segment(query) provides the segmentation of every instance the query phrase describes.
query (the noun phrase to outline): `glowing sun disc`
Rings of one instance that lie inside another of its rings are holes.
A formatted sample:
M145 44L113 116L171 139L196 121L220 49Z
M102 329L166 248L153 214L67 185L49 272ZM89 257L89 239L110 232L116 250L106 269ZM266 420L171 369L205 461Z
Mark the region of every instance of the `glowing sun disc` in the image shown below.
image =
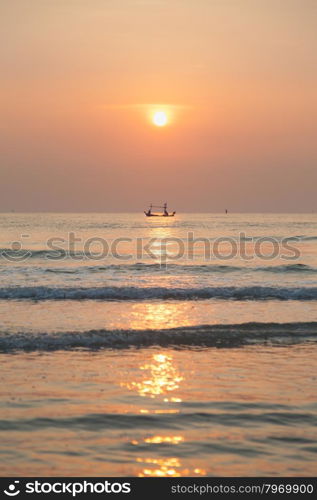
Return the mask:
M153 121L154 125L159 126L157 127L162 127L166 125L168 121L166 113L163 111L158 111L154 113L152 121Z

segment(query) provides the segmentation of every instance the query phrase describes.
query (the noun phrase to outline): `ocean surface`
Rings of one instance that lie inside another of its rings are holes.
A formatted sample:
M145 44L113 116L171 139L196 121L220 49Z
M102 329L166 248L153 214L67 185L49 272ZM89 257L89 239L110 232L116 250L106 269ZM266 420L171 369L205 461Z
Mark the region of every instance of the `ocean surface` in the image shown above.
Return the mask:
M317 461L317 214L179 214L170 218L147 218L142 214L0 214L0 359L1 363L0 434L1 476L22 476L315 476Z

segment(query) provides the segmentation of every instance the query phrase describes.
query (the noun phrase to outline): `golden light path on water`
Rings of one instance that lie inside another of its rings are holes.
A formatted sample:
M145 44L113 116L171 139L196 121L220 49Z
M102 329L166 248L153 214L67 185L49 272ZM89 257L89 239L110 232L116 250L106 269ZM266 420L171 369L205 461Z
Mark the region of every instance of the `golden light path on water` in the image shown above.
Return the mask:
M176 406L184 400L179 394L181 387L185 381L184 375L176 365L172 354L163 352L151 354L150 360L139 366L140 374L140 379L129 381L122 384L131 391L136 391L139 396L159 400L164 408L140 408L139 413L144 414L177 414L181 410ZM164 327L168 322L169 326L190 325L190 315L177 304L148 302L139 310L139 304L134 305L131 317L131 328L137 329L146 324L147 328L154 329ZM165 457L157 456L157 452L148 457L138 456L136 462L143 467L138 473L138 477L166 477L199 476L206 475L206 469L198 467L189 468L183 466L180 458L173 456ZM169 435L158 434L144 437L142 441L132 439L131 444L136 447L143 444L159 447L164 445L177 446L185 442L185 437L181 434ZM157 245L152 250L158 260L168 259L168 245L162 245L159 239L172 237L172 229L168 226L163 228L152 225L149 237L158 239Z
M163 354L153 354L151 361L139 367L141 371L146 372L146 377L141 381L133 382L128 382L126 386L130 389L136 389L140 396L147 396L152 398L170 393L178 389L180 384L184 379L184 378L173 365L173 357ZM181 402L180 398L173 397L170 400L174 402ZM169 398L165 396L164 401L168 402Z
M181 324L184 326L191 326L191 315L193 307L191 304L188 308L187 304L152 302L148 302L143 304L133 304L130 316L130 324L132 329L138 329L147 328L155 330L156 329L177 327Z
M140 408L140 413L145 414L152 413L156 414L179 413L179 409L174 407L169 409L168 403L176 404L182 402L182 398L176 393L184 382L185 378L176 365L172 355L161 352L162 353L152 354L149 361L139 366L141 374L140 380L126 382L122 384L130 390L135 391L141 396L153 399L160 398L162 403L166 408L149 410L151 409ZM187 468L182 468L182 464L180 459L176 457L151 457L137 457L136 462L142 464L142 470L137 474L141 477L150 476L164 477L165 476L173 476L178 477L191 474L198 475L203 475L207 472L203 469L197 468L190 470ZM143 443L150 445L178 445L184 442L184 436L180 434L178 435L158 435L148 436L143 438ZM132 440L131 444L135 446L142 444L139 440Z

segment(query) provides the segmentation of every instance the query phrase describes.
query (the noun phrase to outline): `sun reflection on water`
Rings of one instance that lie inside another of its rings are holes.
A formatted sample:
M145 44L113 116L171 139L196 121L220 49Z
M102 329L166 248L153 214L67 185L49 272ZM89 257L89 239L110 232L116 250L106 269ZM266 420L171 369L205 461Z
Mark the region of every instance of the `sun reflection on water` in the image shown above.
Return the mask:
M191 305L180 303L173 303L169 302L163 303L150 302L146 303L140 303L133 305L130 323L131 329L144 329L149 328L149 329L172 328L182 326L189 326L193 324L194 307ZM168 280L165 279L164 286L169 286Z
M137 462L144 464L143 469L139 472L138 477L179 477L183 476L194 475L201 476L206 475L206 470L200 468L196 468L192 470L188 468L182 468L182 464L179 458L174 457L154 458L141 458L137 458Z
M156 262L157 261L163 263L167 262L171 258L175 257L179 252L179 242L176 237L177 235L173 226L173 222L172 222L166 218L159 218L159 220L151 220L148 234L151 242L150 246L150 250ZM154 217L153 219L158 219Z
M170 457L172 458L137 458L137 462L147 464L138 475L141 477L179 477L183 474L178 470L181 466L180 462L178 458Z
M184 379L173 364L173 360L172 356L160 353L161 354L153 354L150 362L140 366L140 370L146 372L145 378L140 381L134 381L126 383L126 387L131 390L136 390L140 396L145 397L155 398L158 396L167 394L178 389L181 383ZM181 398L175 398L171 398L171 402L181 402ZM170 398L165 398L164 401L168 402Z
M146 443L159 444L164 443L179 444L179 443L184 441L184 440L183 436L152 436L154 437L145 438L144 441Z
M160 444L165 443L172 444L176 445L184 441L184 437L179 435L173 436L167 436L155 435L155 436L144 438L143 442L149 444ZM134 440L130 442L134 445L139 445L139 441L135 440Z
M147 399L147 403L138 410L141 414L156 414L179 413L178 404L182 402L182 397L179 396L180 387L184 380L183 376L176 364L172 354L163 352L155 352L140 366L135 379L124 383L129 390L134 391L141 397ZM155 434L157 435L147 436L131 440L130 443L138 454L136 462L141 465L141 469L136 473L141 477L177 477L189 475L204 475L205 471L201 469L188 469L183 466L179 458L175 457L173 451L175 446L181 446L184 442L184 436L179 434L175 435L167 435ZM170 456L166 457L160 455L160 451L164 449L164 454L168 451L171 446ZM140 456L145 450L147 456Z

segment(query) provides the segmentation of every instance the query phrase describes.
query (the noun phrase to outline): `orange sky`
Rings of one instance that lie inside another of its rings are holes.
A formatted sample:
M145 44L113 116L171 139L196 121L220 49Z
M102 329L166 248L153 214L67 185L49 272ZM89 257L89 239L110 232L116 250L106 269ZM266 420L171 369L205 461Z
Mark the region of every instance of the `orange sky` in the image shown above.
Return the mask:
M34 211L39 210L66 211L142 211L151 202L169 201L170 207L180 211L284 211L302 212L316 210L317 72L317 41L316 34L317 2L312 0L107 0L12 0L0 4L0 71L1 75L0 112L0 167L1 171L0 210ZM158 128L149 122L148 114L153 105L164 105L174 119L166 127Z

